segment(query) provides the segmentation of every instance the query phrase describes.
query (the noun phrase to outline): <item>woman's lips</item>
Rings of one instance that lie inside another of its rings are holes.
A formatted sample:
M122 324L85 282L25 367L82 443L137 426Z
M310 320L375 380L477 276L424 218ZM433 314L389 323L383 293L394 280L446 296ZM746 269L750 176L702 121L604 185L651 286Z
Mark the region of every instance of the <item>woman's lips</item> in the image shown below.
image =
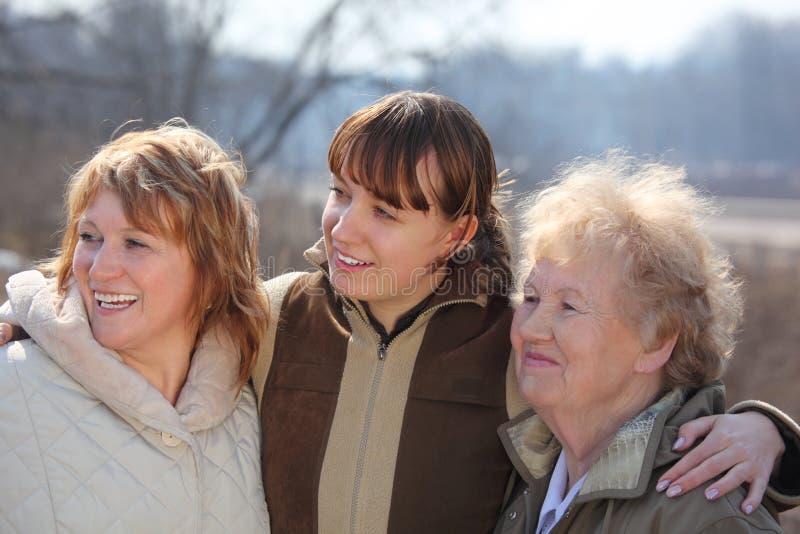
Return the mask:
M334 249L333 254L334 264L337 269L348 271L357 271L366 269L372 266L372 263L364 262L363 261ZM351 261L345 261L343 257ZM355 261L359 263L352 263Z
M560 365L556 361L541 353L536 352L532 351L526 351L524 357L524 365L531 367L552 367Z
M126 293L120 293L109 291L102 291L94 290L93 294L95 306L99 313L104 314L111 314L129 309L138 302L139 298L135 295Z

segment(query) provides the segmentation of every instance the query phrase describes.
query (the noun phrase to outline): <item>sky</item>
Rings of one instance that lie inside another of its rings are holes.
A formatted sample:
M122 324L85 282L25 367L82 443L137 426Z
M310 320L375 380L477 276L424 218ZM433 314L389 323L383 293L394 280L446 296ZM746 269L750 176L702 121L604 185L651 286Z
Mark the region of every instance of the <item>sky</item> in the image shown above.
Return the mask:
M672 0L668 2L647 0L495 0L496 6L489 12L463 7L473 4L468 0L392 0L391 4L402 7L390 11L393 36L397 41L436 46L447 32L447 25L461 20L469 29L462 37L462 44L476 44L488 40L498 41L510 49L530 51L577 48L588 63L602 62L611 57L621 57L635 65L668 60L680 51L696 33L732 11L742 11L777 20L789 17L800 18L800 0ZM334 0L230 0L232 7L221 43L223 47L255 55L286 55L297 45L298 29L306 29L312 19ZM69 5L84 9L93 4L93 0L8 0L15 8L40 11L52 6ZM476 0L475 5L484 5L492 0ZM358 54L349 61L359 62Z
M666 2L651 0L501 0L491 13L463 13L464 0L432 0L425 3L427 13L421 13L418 7L404 16L392 11L399 39L407 39L410 34L414 40L435 43L446 32L441 21L461 18L468 21L473 31L464 41L477 43L486 39L495 39L513 49L530 50L578 48L589 63L602 62L612 56L620 56L636 65L668 60L681 50L697 32L731 12L737 11L755 14L774 20L800 17L800 0L673 0ZM331 0L301 0L289 1L237 0L238 8L229 22L230 33L225 42L233 48L276 52L290 49L295 42L297 28L308 24L309 16L329 4Z

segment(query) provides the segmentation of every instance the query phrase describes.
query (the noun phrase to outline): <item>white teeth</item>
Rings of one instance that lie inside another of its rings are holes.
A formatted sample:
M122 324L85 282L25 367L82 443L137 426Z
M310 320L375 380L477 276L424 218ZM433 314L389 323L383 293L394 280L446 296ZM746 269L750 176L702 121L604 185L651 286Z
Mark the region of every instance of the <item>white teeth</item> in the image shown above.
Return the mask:
M101 308L112 309L120 309L125 308L131 305L133 303L121 304L113 304L105 302L100 302L100 306Z
M136 296L123 294L105 294L94 292L94 298L100 302L100 307L108 309L120 309L125 308L135 303L138 299Z
M340 260L350 265L356 266L365 265L367 264L367 262L363 262L350 257L345 256L340 253L337 252L337 255Z

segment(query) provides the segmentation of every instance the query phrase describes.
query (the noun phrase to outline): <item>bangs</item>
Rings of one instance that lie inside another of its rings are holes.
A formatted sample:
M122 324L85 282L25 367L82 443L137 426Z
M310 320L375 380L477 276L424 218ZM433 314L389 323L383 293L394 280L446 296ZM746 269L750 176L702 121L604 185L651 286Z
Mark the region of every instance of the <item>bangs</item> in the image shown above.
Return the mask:
M120 194L123 211L127 219L134 227L150 234L162 236L174 242L179 243L183 242L186 234L183 222L176 209L163 193L159 192L147 194L140 190L134 189L138 194L124 194L132 191L114 191Z
M428 212L430 208L416 172L417 165L421 160L429 165L436 159L426 157L434 148L430 128L423 113L414 113L405 108L391 108L385 109L367 108L347 119L337 131L329 149L328 160L330 172L339 177L346 176L355 183L363 187L373 195L397 209L411 209ZM426 178L431 191L439 202L437 190L430 178L439 171L431 169Z
M183 242L186 231L186 226L183 222L184 218L180 216L181 207L174 204L174 196L162 189L163 184L152 184L146 189L140 185L126 180L118 181L113 184L107 184L110 189L119 195L125 217L134 227L150 234L159 235L178 243Z
M177 185L171 177L176 173L165 162L170 160L160 147L151 146L139 153L129 153L117 164L116 171L106 173L104 183L119 194L125 215L134 226L149 233L159 234L176 242L182 242L187 230L185 222L190 220L192 206L188 198L177 191Z
M86 169L84 179L77 180L71 192L71 204L72 219L76 221L91 205L100 190L104 188L119 195L124 215L132 226L148 233L161 236L176 242L182 242L187 230L186 222L190 214L190 202L171 188L167 182L157 174L141 165L140 156L130 154L121 161L103 161Z

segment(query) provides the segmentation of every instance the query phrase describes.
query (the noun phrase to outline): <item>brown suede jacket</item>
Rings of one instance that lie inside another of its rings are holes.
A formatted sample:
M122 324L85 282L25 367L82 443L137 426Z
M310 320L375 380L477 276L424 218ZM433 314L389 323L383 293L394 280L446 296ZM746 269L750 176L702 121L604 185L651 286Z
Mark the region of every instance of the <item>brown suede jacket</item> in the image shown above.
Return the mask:
M508 362L511 348L508 334L513 313L507 297L483 294L472 284L475 266L464 266L461 279L442 287L408 328L384 346L361 305L334 292L326 275L324 247L320 243L305 254L319 272L285 275L266 283L272 308L272 323L254 374L262 414L264 483L273 532L381 533L489 533L496 522L511 469L494 429L523 408L514 389L513 400L507 403Z

